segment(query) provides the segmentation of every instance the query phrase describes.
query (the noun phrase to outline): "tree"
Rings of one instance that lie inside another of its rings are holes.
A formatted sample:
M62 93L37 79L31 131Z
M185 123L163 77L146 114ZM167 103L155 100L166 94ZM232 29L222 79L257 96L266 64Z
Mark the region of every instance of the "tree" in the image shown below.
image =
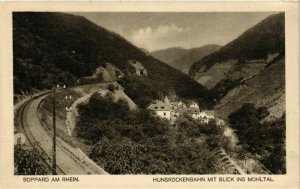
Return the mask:
M34 86L35 88L39 87L36 85L39 83L41 76L43 72L43 70L41 66L32 64L29 64L27 68L28 75L31 83L33 87Z
M266 117L269 113L266 107L255 108L254 104L244 104L241 108L229 115L229 123L232 128L236 129L236 133L239 139L247 151L261 155L260 161L273 173L281 174L285 172L285 115L278 119L271 121L261 123L261 120Z
M44 156L40 153L39 152L36 148L30 149L23 145L23 147L19 144L14 147L14 168L15 166L14 173L16 175L45 175L50 174L50 170L48 166L46 165Z
M142 150L142 146L134 142L127 138L108 140L108 138L104 137L94 146L92 151L90 155L92 159L96 160L99 164L103 165L105 170L112 174L135 174L140 173L143 168L143 163L139 160L142 155L141 148ZM110 159L110 161L107 160Z

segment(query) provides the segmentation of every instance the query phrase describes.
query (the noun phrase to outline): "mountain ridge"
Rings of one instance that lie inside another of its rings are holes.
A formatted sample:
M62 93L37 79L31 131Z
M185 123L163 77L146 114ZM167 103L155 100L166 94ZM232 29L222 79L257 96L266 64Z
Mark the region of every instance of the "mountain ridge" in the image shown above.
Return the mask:
M173 47L156 51L151 52L151 56L152 55L158 59L185 73L188 73L188 71L191 65L196 61L220 49L222 47L219 45L213 44L210 44L199 47L196 47L188 49L183 48L179 47Z
M183 55L189 50L181 47L171 47L169 48L163 49L150 52L151 55L160 60L166 63L171 62L177 59Z

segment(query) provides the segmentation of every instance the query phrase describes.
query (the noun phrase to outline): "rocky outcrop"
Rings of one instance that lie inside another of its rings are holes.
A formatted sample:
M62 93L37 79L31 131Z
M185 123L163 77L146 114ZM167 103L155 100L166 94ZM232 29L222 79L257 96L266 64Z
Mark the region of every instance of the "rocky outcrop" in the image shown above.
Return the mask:
M124 75L124 73L118 69L118 68L113 65L107 62L105 68L101 66L97 68L93 76L95 78L97 78L102 81L113 81L117 80L117 78L125 76Z

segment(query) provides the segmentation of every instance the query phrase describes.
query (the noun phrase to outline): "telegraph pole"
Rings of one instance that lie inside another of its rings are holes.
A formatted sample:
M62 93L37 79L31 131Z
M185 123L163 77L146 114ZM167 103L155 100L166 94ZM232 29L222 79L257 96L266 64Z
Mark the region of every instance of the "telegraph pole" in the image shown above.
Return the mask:
M56 120L55 103L55 86L52 90L52 109L53 125L53 140L52 157L52 174L54 175L58 174L56 172Z

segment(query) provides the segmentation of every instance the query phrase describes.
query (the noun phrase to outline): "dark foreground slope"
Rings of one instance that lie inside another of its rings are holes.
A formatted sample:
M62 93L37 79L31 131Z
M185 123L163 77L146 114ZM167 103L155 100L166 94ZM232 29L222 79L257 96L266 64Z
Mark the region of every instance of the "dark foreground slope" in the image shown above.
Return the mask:
M97 67L104 66L108 63L112 64L122 71L126 76L125 78L133 82L140 79L129 79L126 77L133 74L132 67L127 60L135 60L140 61L147 70L148 74L148 78L143 78L150 88L160 94L176 94L182 97L197 98L207 96L206 89L183 73L173 68L146 54L120 36L97 25L80 16L60 13L44 13L21 12L13 14L13 29L14 83L15 93L34 88L40 89L52 87L55 83L65 83L72 86L80 77L92 75Z

